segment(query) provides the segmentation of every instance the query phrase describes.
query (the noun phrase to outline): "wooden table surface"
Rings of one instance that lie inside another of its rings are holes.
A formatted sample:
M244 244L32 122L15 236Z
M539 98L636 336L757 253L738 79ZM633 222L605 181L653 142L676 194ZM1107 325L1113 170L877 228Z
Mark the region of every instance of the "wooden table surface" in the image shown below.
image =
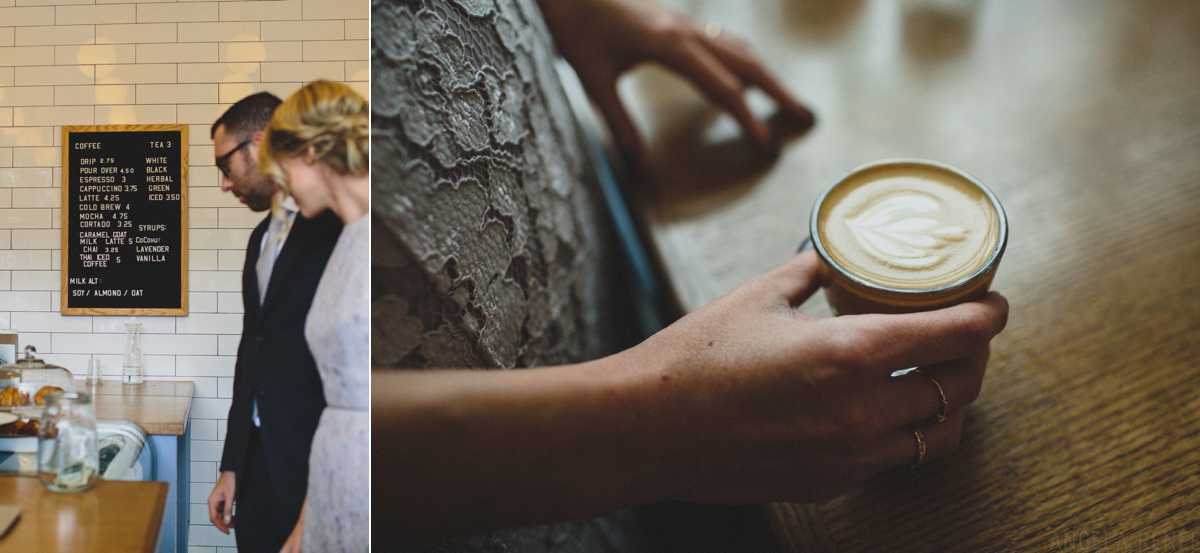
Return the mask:
M0 505L19 505L22 510L20 517L7 534L0 538L0 551L53 552L130 553L155 551L169 485L165 482L99 481L93 489L86 492L65 494L52 492L44 488L37 477L15 476L0 476Z
M88 385L84 380L76 379L76 390L91 393L97 420L125 420L140 425L149 435L163 435L184 436L195 384L189 381L147 381L140 385L124 385L120 382L110 380L99 386Z
M1005 205L1011 226L1008 249L993 287L1006 295L1012 306L1009 328L996 339L982 395L969 413L960 450L948 460L882 475L840 497L818 505L769 504L784 551L1001 551L1196 550L1200 544L1200 1L944 1L700 0L666 2L747 39L774 72L817 113L818 125L807 133L787 135L779 160L763 161L742 141L732 120L706 104L688 85L658 69L639 69L620 89L649 142L649 159L632 184L639 190L648 234L684 310L692 310L787 260L807 233L808 215L816 195L842 173L864 162L893 157L921 157L957 165L989 185ZM830 313L821 295L802 307L810 315ZM768 115L772 106L758 97L754 109Z

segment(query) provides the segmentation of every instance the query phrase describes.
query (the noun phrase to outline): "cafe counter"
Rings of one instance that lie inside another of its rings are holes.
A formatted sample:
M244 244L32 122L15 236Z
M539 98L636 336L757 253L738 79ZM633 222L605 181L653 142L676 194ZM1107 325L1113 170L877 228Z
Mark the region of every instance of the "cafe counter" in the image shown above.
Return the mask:
M105 381L101 386L94 386L76 379L76 389L92 394L96 420L121 420L135 423L149 435L154 469L145 479L170 483L165 505L166 509L158 551L187 551L187 534L190 512L190 437L189 414L195 383L188 381L147 381L140 385L124 385L117 381Z
M115 381L108 381L99 386L92 386L81 380L76 380L76 389L92 394L96 420L121 420L133 422L153 436L182 436L186 433L191 400L196 385L189 381L147 381L140 385L124 385Z
M1 476L0 481L0 505L20 507L19 519L0 538L0 550L9 551L127 553L154 551L162 524L169 485L163 482L98 481L95 487L87 492L63 494L48 491L35 476Z

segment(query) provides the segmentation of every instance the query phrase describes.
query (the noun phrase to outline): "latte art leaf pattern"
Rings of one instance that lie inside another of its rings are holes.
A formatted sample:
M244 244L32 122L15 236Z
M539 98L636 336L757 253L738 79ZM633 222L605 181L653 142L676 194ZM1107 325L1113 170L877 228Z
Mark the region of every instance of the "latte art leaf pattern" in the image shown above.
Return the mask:
M947 256L939 251L952 242L961 242L967 238L968 230L960 226L943 224L937 216L943 211L941 203L934 197L916 192L901 192L887 195L872 203L860 214L845 221L851 233L866 252L884 264L915 269L929 268L941 263Z

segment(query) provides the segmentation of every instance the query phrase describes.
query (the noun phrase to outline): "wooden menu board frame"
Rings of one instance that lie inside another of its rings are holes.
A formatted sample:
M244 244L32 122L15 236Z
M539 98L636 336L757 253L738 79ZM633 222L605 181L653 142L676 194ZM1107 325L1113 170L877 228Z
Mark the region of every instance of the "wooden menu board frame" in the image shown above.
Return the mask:
M62 126L62 201L61 314L67 315L188 316L188 125L177 124Z

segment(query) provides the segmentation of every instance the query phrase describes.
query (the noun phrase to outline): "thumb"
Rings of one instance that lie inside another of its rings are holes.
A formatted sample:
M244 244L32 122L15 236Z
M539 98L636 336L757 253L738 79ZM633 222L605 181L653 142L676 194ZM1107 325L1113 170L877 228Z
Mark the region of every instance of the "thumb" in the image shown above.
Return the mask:
M819 261L815 251L808 250L799 253L786 263L766 274L763 278L772 288L774 292L786 298L792 307L796 307L805 302L820 286Z

